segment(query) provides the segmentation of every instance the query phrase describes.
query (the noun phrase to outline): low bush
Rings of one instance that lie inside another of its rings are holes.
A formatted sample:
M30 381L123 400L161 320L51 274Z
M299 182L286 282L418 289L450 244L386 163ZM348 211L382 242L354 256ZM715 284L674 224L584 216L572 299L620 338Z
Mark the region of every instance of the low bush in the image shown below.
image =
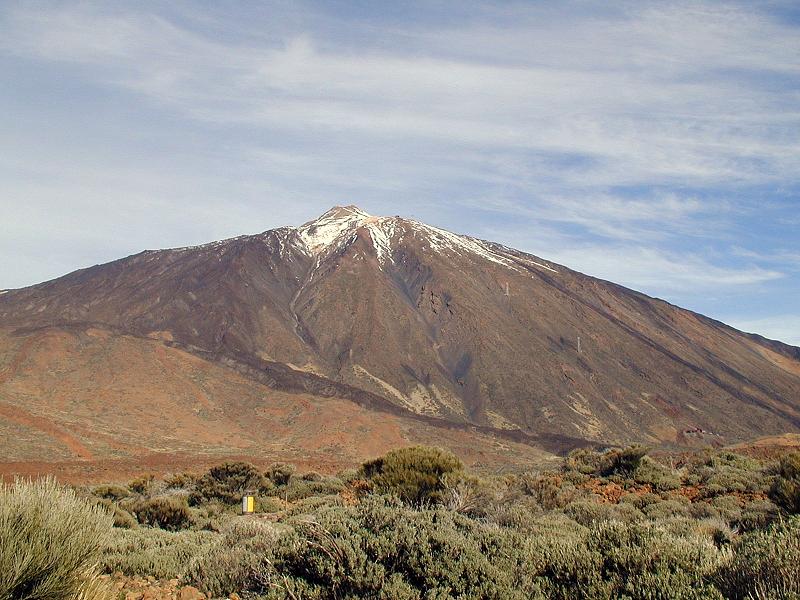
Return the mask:
M213 467L197 481L194 492L190 495L190 501L193 505L212 500L218 500L228 504L237 504L245 493L257 493L271 489L272 485L256 467L248 463L240 462L227 462L220 465Z
M262 513L274 513L279 512L285 508L285 503L280 498L272 496L267 496L258 498L256 504L256 511Z
M567 515L581 525L588 526L598 522L613 520L624 522L633 522L644 518L642 512L632 505L623 503L617 504L608 504L590 500L579 500L568 505L564 510Z
M795 599L800 597L800 518L796 517L788 521L780 523L765 531L754 532L743 536L735 548L735 552L731 561L721 566L715 575L715 581L725 597L734 600L743 600L752 598L763 600Z
M743 531L751 531L759 529L764 529L778 518L779 514L779 508L772 502L768 500L756 500L745 504L741 510L740 516L734 522L737 528Z
M155 478L154 474L147 474L136 478L129 483L128 487L131 492L141 495L146 495L150 493L151 489L154 484Z
M586 475L593 475L606 477L615 476L622 478L632 478L649 451L645 446L636 445L623 448L611 448L601 452L589 449L578 449L571 452L566 459L564 467L568 471L574 471Z
M287 528L263 521L246 519L234 521L228 524L212 545L192 559L185 573L186 580L212 597L223 597L233 592L238 592L257 586L265 559L271 555L277 541Z
M266 493L282 498L289 502L300 500L314 496L320 496L337 494L344 490L345 486L337 477L309 480L302 478L293 478L286 484L280 487L275 488Z
M725 495L712 498L710 501L710 505L716 510L720 518L732 524L738 522L741 518L742 513L740 500L734 496Z
M770 489L769 494L771 499L780 507L791 514L800 514L800 452L795 452L782 458L779 465L777 477Z
M96 572L96 562L112 531L112 518L100 505L78 497L73 491L60 487L52 478L33 481L17 481L10 485L0 483L0 598L11 600L65 600L75 598L86 600L100 600L106 598L108 594Z
M233 506L225 504L219 501L211 501L189 508L192 529L215 531L221 531L224 527L226 522L240 513L240 505Z
M355 507L326 507L311 516L298 517L289 521L294 530L279 538L274 548L261 562L251 567L245 589L272 598L385 598L408 599L457 597L495 599L524 598L521 592L513 588L513 570L502 568L498 563L503 560L499 549L513 551L514 544L503 544L503 533L487 530L472 520L441 509L417 511L405 507L396 500L369 498Z
M113 516L113 526L117 528L124 528L129 529L136 528L138 524L136 518L128 511L120 507L120 505L106 498L100 498L95 502L108 511Z
M726 546L732 543L736 537L737 533L730 525L723 520L719 518L710 517L694 522L693 526L696 531L711 538L718 547Z
M591 529L587 543L590 552L596 552L603 558L599 571L612 598L649 599L657 598L670 599L699 599L720 598L719 593L707 579L724 563L726 557L709 538L700 534L681 536L675 534L658 524L646 523L624 524L612 521L598 524Z
M266 476L275 486L284 486L289 483L295 471L295 467L291 465L281 463L277 463L272 465L267 469Z
M675 471L664 466L648 456L643 456L633 474L633 479L637 484L650 485L654 490L661 491L666 491L678 489L681 485L681 478Z
M629 493L623 494L620 498L620 503L630 504L641 510L650 505L658 503L662 500L661 496L657 494L647 492L645 493Z
M657 503L651 504L643 508L644 514L652 520L656 520L665 519L673 517L688 517L690 513L688 506L684 503L672 499L662 501Z
M178 473L170 474L165 477L164 482L166 489L193 490L200 477L197 474L188 472Z
M96 497L114 501L118 501L130 496L130 490L125 487L117 485L100 485L92 488L91 493Z
M430 503L439 503L446 500L447 483L453 484L463 470L460 460L450 452L437 448L417 446L390 451L382 457L363 464L362 473L376 493L395 495L407 503L418 505Z
M100 561L102 569L109 573L118 571L130 576L152 576L159 579L170 579L182 577L192 559L205 553L219 538L220 534L207 531L186 531L170 532L159 529L142 528L137 530L116 530L106 546Z
M140 524L156 527L170 531L175 531L185 528L190 524L191 520L188 504L184 497L169 496L138 500L130 505L130 510L136 517Z
M767 491L768 484L760 464L756 461L750 458L730 452L722 452L709 456L706 460L695 466L687 478L696 482L704 497L709 498L737 493L754 493Z
M561 509L581 495L577 488L565 478L548 474L542 475L525 473L511 479L510 484L511 489L518 489L521 493L534 499L541 509L547 510Z

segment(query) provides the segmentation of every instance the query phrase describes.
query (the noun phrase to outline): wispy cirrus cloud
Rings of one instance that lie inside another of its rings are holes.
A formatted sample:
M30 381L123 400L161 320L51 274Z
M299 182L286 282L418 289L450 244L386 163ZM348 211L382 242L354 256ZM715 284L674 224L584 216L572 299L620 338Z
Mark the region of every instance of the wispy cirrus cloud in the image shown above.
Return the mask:
M778 4L621 2L601 5L463 2L444 11L428 3L396 8L391 19L368 6L260 3L229 11L215 5L150 2L6 3L0 10L0 74L14 91L0 106L18 123L0 136L8 220L0 255L36 245L36 221L68 245L69 230L82 246L100 232L110 232L97 261L160 240L175 245L303 221L336 202L356 202L375 212L408 214L454 230L508 242L586 271L667 296L678 304L712 288L753 294L752 310L763 307L763 290L800 291L791 257L800 251L791 235L800 165L800 40L797 23L781 15ZM3 265L12 286L55 275L31 256L24 271ZM124 229L106 208L110 197L128 218ZM763 203L783 205L765 214ZM719 303L699 307L714 313Z
M323 135L338 132L403 140L418 139L490 149L588 157L588 166L569 170L609 185L652 183L679 178L683 182L766 181L800 165L800 142L786 129L797 128L800 116L786 101L785 92L762 85L764 76L797 77L796 31L751 12L721 6L657 8L643 2L641 10L629 7L621 19L618 14L583 17L567 13L556 23L538 23L536 8L514 26L406 34L413 43L412 49L352 48L328 39L316 40L313 32L286 38L268 38L260 44L224 43L176 25L154 14L130 12L104 13L82 5L54 10L10 10L3 37L7 52L94 68L94 75L199 119L291 130L319 129ZM733 76L729 70L758 70L759 77ZM497 51L504 51L505 63L498 61Z

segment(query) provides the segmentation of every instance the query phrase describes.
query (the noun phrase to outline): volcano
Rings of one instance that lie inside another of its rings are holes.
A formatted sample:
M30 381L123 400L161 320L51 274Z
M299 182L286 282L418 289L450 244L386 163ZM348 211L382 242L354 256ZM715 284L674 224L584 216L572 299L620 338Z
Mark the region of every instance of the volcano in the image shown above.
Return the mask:
M408 218L372 216L354 206L335 207L311 222L192 247L147 251L30 287L0 292L0 426L5 463L130 460L145 456L279 455L288 459L334 465L351 463L393 446L419 442L438 442L486 464L530 461L579 446L642 443L659 446L717 445L800 430L800 349L739 331L722 323L643 294L499 244L456 234Z

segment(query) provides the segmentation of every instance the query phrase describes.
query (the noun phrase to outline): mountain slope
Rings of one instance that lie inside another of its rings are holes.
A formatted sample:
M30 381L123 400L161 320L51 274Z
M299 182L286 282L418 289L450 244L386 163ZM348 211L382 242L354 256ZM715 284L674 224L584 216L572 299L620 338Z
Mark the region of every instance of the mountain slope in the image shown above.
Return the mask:
M501 245L456 235L418 222L397 217L373 217L353 207L338 207L296 229L287 227L197 247L145 252L31 287L0 294L0 329L21 337L40 329L93 328L141 339L150 339L234 370L271 389L349 399L371 409L435 426L479 427L485 432L555 449L585 442L618 443L631 441L678 444L731 441L800 430L800 362L797 349L745 334L705 317Z

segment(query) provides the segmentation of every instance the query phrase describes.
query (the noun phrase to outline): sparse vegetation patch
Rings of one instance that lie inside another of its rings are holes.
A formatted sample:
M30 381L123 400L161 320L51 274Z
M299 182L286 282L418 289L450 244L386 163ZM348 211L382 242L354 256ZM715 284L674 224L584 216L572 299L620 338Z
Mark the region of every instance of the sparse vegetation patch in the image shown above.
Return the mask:
M340 476L296 472L288 465L275 465L263 472L245 463L226 463L201 474L145 478L127 488L96 486L80 494L58 487L52 480L3 487L3 547L17 548L30 535L33 556L44 557L41 539L56 539L57 556L63 556L50 575L57 584L26 574L3 553L5 598L74 598L76 592L99 598L105 593L97 569L121 577L160 580L172 590L182 586L213 598L231 596L269 600L357 598L438 599L692 599L797 598L800 593L800 527L791 491L797 475L795 455L771 463L726 452L701 454L676 461L659 460L640 447L573 452L558 470L483 476L468 473L454 456L437 448L412 447L388 453ZM257 490L256 515L240 515L241 493ZM89 558L82 562L74 548L86 546ZM60 508L47 517L42 511L51 504Z

